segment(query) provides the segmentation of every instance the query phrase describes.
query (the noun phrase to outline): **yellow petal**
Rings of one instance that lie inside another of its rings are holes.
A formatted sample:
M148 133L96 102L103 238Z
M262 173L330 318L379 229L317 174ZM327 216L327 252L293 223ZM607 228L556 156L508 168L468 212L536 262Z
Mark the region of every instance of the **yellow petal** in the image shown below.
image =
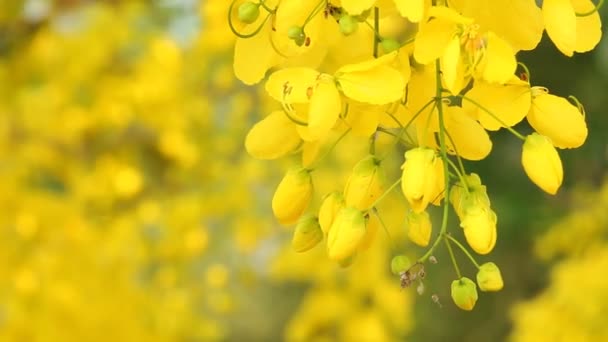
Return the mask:
M310 68L294 67L279 70L271 74L265 84L265 89L267 93L277 101L289 103L307 103L310 99L313 88L320 74L318 71Z
M469 101L463 100L463 107L467 113L473 113L485 129L494 131L504 127L501 123L501 121L508 127L514 126L522 120L529 111L532 101L531 93L529 84L513 76L509 82L503 85L499 84L490 84L481 80L475 82L474 86L466 96L470 98L493 114L496 118Z
M381 115L384 111L382 107L359 102L357 101L349 101L348 106L348 111L345 120L352 130L353 134L363 137L368 137L375 133L379 123Z
M441 58L441 69L446 88L453 94L458 94L460 89L458 89L462 82L458 80L459 72L458 73L459 64L461 64L460 55L460 39L458 36L454 36L449 43L445 49L443 56Z
M489 154L492 148L492 143L487 132L479 123L464 113L462 108L453 106L446 108L446 120L445 125L451 139L447 139L447 144L451 154L458 153L462 158L470 160L482 160Z
M406 84L400 72L392 67L382 65L366 71L345 73L338 76L339 85L344 95L357 101L380 105L398 101L404 96Z
M408 201L413 211L417 213L422 212L434 198L430 198L434 195L435 184L437 175L435 171L435 151L427 148L413 148L405 153L405 161L402 167L402 175L401 188L404 195Z
M473 206L465 209L465 213L460 225L463 229L466 240L470 247L477 253L483 255L490 253L494 247L496 242L496 215L490 208L481 206Z
M253 37L245 39L241 38L237 38L234 51L234 62L233 66L236 77L246 84L251 85L257 83L264 78L266 71L279 62L279 57L269 43L269 36L271 20L268 20L260 32ZM257 25L255 23L250 25Z
M372 155L368 155L357 163L353 169L352 173L349 177L344 192L344 197L346 205L357 209L363 211L369 210L376 200L382 195L385 178L384 170L379 159Z
M599 42L602 36L601 23L600 17L598 11L588 16L580 17L576 17L576 39L575 52L586 52L595 48ZM591 0L572 0L573 7L577 13L583 13L591 11L595 6Z
M474 18L476 23L478 23L482 31L492 31L509 43L515 51L524 50L531 50L535 48L541 40L544 29L543 19L541 11L534 0L503 0L481 1L469 1L461 0L459 1L450 1L450 6L458 10L465 16Z
M491 83L494 82L503 84L512 78L517 66L517 64L513 50L507 43L492 32L488 32L487 37L487 46L483 62L483 79Z
M319 80L319 81L312 95L309 108L308 125L308 132L313 140L321 139L327 135L334 125L339 116L342 109L342 106L340 94L332 80Z
M422 20L424 14L425 0L394 0L395 4L401 16L405 17L410 21L416 23Z
M302 217L295 228L294 233L292 240L292 246L294 250L299 253L307 251L311 249L317 245L323 238L323 233L319 225L318 219L311 215L309 216Z
M345 10L351 15L358 15L365 11L366 10L371 8L374 4L376 0L341 0L341 4L344 10Z
M294 150L300 144L300 139L295 127L295 124L288 119L283 111L275 111L259 122L254 125L249 132L245 140L245 146L248 153L255 158L262 159L275 159L283 156Z
M432 63L443 55L446 48L451 41L455 33L456 25L450 21L442 19L431 19L429 22L420 24L419 30L414 41L414 51L413 56L417 62L424 65Z
M331 227L337 214L342 207L344 207L344 198L341 193L336 191L327 195L323 201L319 209L319 220L320 226L326 236L328 234Z
M575 14L574 9L570 0L543 0L542 12L546 30L548 35L560 51L567 56L572 56L574 51L576 48L576 41L577 31L576 33L577 20Z
M577 108L565 99L551 94L542 93L533 98L531 109L527 117L529 123L537 132L550 138L554 146L561 148L575 148L581 146L587 138L588 130L583 116Z
M562 183L563 177L563 167L558 153L552 144L550 139L545 136L534 133L527 136L523 146L522 157L522 164L526 173L531 180L544 191L550 194L556 194Z

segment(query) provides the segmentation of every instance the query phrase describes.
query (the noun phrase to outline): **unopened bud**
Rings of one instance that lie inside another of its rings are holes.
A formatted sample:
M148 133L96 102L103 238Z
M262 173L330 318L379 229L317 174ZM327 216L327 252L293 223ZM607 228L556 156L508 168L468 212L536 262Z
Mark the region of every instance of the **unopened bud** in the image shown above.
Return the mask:
M432 230L432 226L429 214L425 211L419 213L409 210L406 216L406 225L409 239L418 246L425 247L429 244Z
M384 38L386 39L382 39L381 44L383 51L388 54L389 53L399 49L401 46L399 42L393 39L389 38Z
M462 310L471 311L474 307L478 298L477 290L475 283L471 279L464 277L460 278L462 279L454 280L451 285L451 296L455 304Z
M366 232L366 221L362 212L352 207L345 207L340 209L332 225L328 234L327 247L328 256L331 260L342 261L350 257L355 253L361 242Z
M412 265L412 264L410 260L407 256L403 255L396 255L398 256L393 257L391 261L391 270L393 274L398 275L403 272L407 271Z
M343 15L339 20L339 26L341 33L345 35L346 36L348 36L355 32L358 28L358 22L353 16L347 15Z
M293 249L297 252L304 252L309 250L316 246L323 238L323 233L320 227L318 220L315 216L308 215L301 218L296 227L294 233L292 240L292 245Z
M288 225L296 223L308 206L312 196L313 190L312 178L308 170L301 168L295 168L288 171L279 184L272 199L272 208L275 216L281 224Z
M238 18L241 22L245 23L250 24L256 21L260 13L259 8L259 4L254 3L250 1L247 1L239 6L238 11Z
M522 163L525 171L528 176L536 185L549 194L556 194L562 183L563 177L563 167L558 153L548 137L535 133L527 136L523 146L522 157Z
M303 46L306 40L306 36L304 32L302 27L298 26L293 26L288 29L287 34L290 39L294 41L297 46Z
M490 291L494 292L502 289L504 285L500 270L493 262L488 262L481 265L476 276L478 285L481 291Z
M353 171L347 182L344 193L345 202L347 206L352 206L362 211L368 210L381 195L383 191L383 186L385 182L385 176L379 160L374 155L369 155L358 162L353 169Z

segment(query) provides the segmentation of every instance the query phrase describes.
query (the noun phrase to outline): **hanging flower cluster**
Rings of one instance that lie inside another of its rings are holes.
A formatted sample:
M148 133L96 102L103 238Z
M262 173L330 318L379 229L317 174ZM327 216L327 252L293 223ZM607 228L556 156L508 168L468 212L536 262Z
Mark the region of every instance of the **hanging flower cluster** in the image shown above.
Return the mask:
M490 133L504 128L522 141L521 163L530 180L547 193L556 194L562 183L563 171L558 149L577 148L585 142L587 135L584 110L576 98L556 96L543 86L532 86L529 69L515 58L518 51L535 49L545 31L561 52L567 56L594 49L601 37L601 24L596 5L588 0L544 0L540 9L534 0L450 0L356 0L328 1L270 0L248 1L234 0L228 14L229 25L237 37L234 52L234 72L246 85L264 81L265 92L276 101L276 110L252 127L245 141L246 150L254 157L267 160L296 155L301 157L279 183L272 201L272 211L282 225L295 225L292 247L299 252L307 251L325 240L328 257L343 266L349 265L372 243L378 226L382 224L377 205L399 186L408 205L404 207L407 237L415 244L429 249L412 264L404 255L397 255L392 268L405 287L424 274L424 265L442 242L446 245L458 276L451 288L453 301L461 309L472 310L477 299L477 288L483 291L497 291L504 287L500 272L493 262L478 264L466 246L449 230L449 206L455 211L468 248L484 256L492 251L497 241L497 217L480 175L466 171L462 160L478 161L487 157L493 148ZM336 181L332 192L320 193L315 187L315 172L324 167L330 154L347 136L369 143L368 155L363 155L341 187ZM476 283L461 274L452 251L452 245L462 250L478 269ZM433 233L430 206L443 207L440 228ZM396 171L389 167L397 151L402 174L392 182L386 178ZM513 128L525 118L534 131L524 136Z

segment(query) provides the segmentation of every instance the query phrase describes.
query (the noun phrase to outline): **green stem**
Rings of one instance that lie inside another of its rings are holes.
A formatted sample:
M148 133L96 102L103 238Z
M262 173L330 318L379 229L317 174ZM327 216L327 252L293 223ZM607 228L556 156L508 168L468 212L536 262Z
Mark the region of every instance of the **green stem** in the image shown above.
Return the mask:
M241 33L236 30L232 21L232 14L233 8L237 0L233 0L230 6L229 5L228 16L228 23L229 27L231 30L237 37L245 39L250 38L258 34L262 29L265 25L268 20L273 14L274 13L270 12L259 26L252 33L246 34Z
M450 134L446 130L446 135L450 141L454 150L462 175L465 175L466 173L462 160L459 153L458 152L456 145Z
M444 175L445 193L443 210L442 223L439 234L431 247L418 261L423 263L431 256L441 240L444 239L447 229L449 210L449 194L450 190L448 161L445 137L445 127L443 113L443 105L441 96L442 92L441 81L441 73L439 60L436 60L436 96L434 101L436 104L438 113L440 133L439 137L441 153L441 158L443 159Z
M400 184L401 180L402 179L399 179L393 183L375 202L369 207L371 208L375 208L377 204L381 202L396 186Z
M401 128L398 134L399 139L395 139L395 140L392 147L394 148L403 134L414 121L427 107L436 102L435 100L431 100L428 102L414 114L414 116L408 121L406 125ZM388 154L393 149L391 148L387 154L380 159L385 159Z
M457 240L450 235L448 234L447 233L446 237L459 247L469 259L478 270L480 267L480 266L474 258L464 246Z
M326 158L333 150L337 145L351 130L350 128L349 128L340 135L340 136L332 145L313 165L313 166L306 168L310 171L313 171L318 165L318 164Z
M599 0L598 4L591 10L587 12L581 13L576 13L576 16L579 17L585 17L591 15L596 12L603 6L604 0Z
M387 236L388 237L392 247L393 251L396 251L397 249L395 242L392 238L388 229L384 222L380 216L378 210L375 208L372 209L376 217L377 217Z
M374 7L374 30L375 34L373 46L373 57L376 58L378 57L378 45L380 41L379 30L379 9L378 7Z
M454 162L449 159L448 158L448 162L452 168L456 173L457 178L462 182L467 190L468 193L468 188L465 177L464 176L458 169L458 168Z
M452 249L450 244L450 240L448 239L444 239L444 240L450 256L450 258L455 269L458 279L459 279L462 277L456 260ZM446 234L446 236L450 236L448 235Z
M276 13L277 8L272 9L266 5L265 0L260 0L260 5L267 11L273 14Z
M460 95L458 96L465 100L470 102L491 116L514 135L520 139L525 141L526 138L512 128L510 127L499 118L493 113L483 106L477 102L464 95Z

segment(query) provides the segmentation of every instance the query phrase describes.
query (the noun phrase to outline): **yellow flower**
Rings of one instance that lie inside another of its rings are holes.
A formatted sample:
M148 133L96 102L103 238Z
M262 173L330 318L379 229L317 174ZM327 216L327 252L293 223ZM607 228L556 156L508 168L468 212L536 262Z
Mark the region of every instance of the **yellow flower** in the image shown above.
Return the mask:
M245 146L248 153L252 156L259 159L274 159L279 158L293 151L300 143L300 139L296 129L294 123L288 119L283 111L275 111L253 126L247 135L245 141Z
M408 211L406 215L406 225L409 239L418 246L425 247L429 244L430 239L432 230L432 224L429 215L427 211L423 211L420 213L416 213L412 211Z
M523 146L522 157L522 162L525 172L532 181L543 190L550 194L556 194L562 183L563 177L563 170L561 160L558 153L549 138L534 132L533 134L527 136Z
M462 310L471 311L474 307L478 298L476 286L474 282L470 279L466 277L462 277L461 279L455 280L451 283L451 296L455 304Z
M428 204L436 199L436 185L438 181L438 176L442 176L436 172L436 158L435 151L431 149L418 147L407 151L405 155L406 160L402 166L401 188L404 195L408 201L413 211L417 213L424 211Z
M272 207L274 215L281 224L288 225L295 223L300 217L309 204L312 195L313 189L312 179L309 171L303 168L294 168L289 170L279 184L272 199Z
M508 43L491 31L481 32L479 25L474 23L473 19L464 17L451 8L437 6L429 8L429 16L433 19L421 24L414 43L414 58L421 64L427 65L440 58L444 82L447 89L456 94L468 83L469 78L483 79L492 83L505 83L511 78L516 68L516 61L513 49Z
M544 0L542 7L542 12L546 30L548 35L560 51L567 56L572 56L574 52L584 52L592 50L599 42L602 34L599 14L596 10L593 14L586 16L577 16L576 13L585 13L593 10L595 6L591 0Z
M478 272L476 276L477 282L481 291L493 291L491 292L500 291L503 287L503 280L499 268L492 262L486 262L480 266Z
M375 200L379 198L383 191L383 187L385 182L385 177L383 168L381 167L380 160L376 157L372 155L368 155L357 163L353 169L352 173L348 179L344 192L346 206L351 206L363 211L370 209Z
M488 207L481 205L470 205L465 209L464 216L462 217L460 226L463 228L465 237L468 244L476 253L484 255L492 251L495 245L497 236L496 229L497 218L495 213Z
M588 134L588 130L583 116L576 106L573 105L564 98L547 93L546 89L533 87L533 97L531 109L526 118L530 124L539 134L547 136L556 148L573 148L580 147L585 141Z
M420 22L423 18L427 0L394 0L396 6L401 16L406 18L410 21L415 23Z
M319 224L318 218L312 215L308 215L302 217L296 226L292 240L292 245L293 249L297 252L304 252L309 250L316 246L323 238L323 232Z
M338 213L328 234L327 249L329 259L336 261L344 261L355 254L366 232L366 221L362 212L352 207L343 207Z

